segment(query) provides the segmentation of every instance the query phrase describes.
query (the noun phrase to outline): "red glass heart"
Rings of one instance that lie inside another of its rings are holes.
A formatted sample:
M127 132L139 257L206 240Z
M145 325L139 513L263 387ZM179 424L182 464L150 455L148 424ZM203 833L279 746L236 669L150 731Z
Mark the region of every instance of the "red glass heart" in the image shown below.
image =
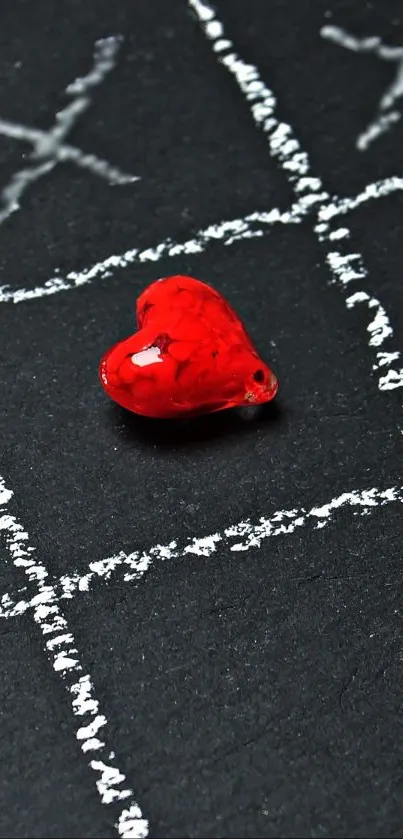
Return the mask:
M209 285L191 277L176 275L155 281L143 291L137 301L136 310L138 331L130 337L116 344L106 352L100 363L99 374L106 393L121 406L135 413L154 418L188 417L243 405L258 405L269 401L276 395L278 384L276 377L270 369L259 357L241 321L226 300Z

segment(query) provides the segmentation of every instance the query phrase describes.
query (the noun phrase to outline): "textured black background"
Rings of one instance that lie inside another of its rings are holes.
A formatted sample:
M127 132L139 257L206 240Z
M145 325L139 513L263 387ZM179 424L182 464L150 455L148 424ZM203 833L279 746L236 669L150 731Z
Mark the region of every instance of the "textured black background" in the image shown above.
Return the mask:
M56 577L114 553L221 531L231 523L295 507L319 505L347 490L398 485L401 480L401 390L381 394L371 370L365 311L347 311L340 291L334 287L308 220L299 226L273 227L265 238L209 247L205 253L130 267L78 290L0 308L1 410L1 471L16 494L14 506L41 558ZM112 582L64 607L108 721L113 745L151 825L151 837L403 836L402 725L403 651L400 511L387 507L360 519L342 513L328 529L271 540L239 556L223 549L210 559L192 558L157 565L138 587ZM62 90L76 77L88 71L95 39L117 33L125 36L117 67L93 94L93 103L68 140L143 178L134 185L117 187L72 166L59 166L25 193L22 209L0 227L0 283L14 288L41 285L59 268L62 276L132 247L154 246L168 236L178 241L219 220L292 204L290 191L232 78L219 64L184 0L15 1L0 8L0 117L47 129L66 100ZM253 61L278 96L280 117L291 124L327 189L341 195L355 194L369 182L403 172L403 122L364 152L356 152L354 140L370 120L397 67L338 48L319 36L320 27L331 22L359 35L379 35L388 43L403 44L402 3L393 1L221 0L215 5L243 59ZM232 303L282 382L278 407L253 424L228 413L169 433L157 426L134 422L106 399L97 381L98 358L110 344L132 331L134 299L150 280L180 271L212 282ZM69 701L43 654L41 639L29 617L1 622L0 737L0 835L15 837L108 837L114 835L108 808L103 808L72 731ZM365 285L393 314L396 346L403 340L401 275L403 195L394 195L352 213L353 248L363 253L370 272ZM24 145L0 136L0 185L21 167ZM2 591L14 590L23 580L2 563Z

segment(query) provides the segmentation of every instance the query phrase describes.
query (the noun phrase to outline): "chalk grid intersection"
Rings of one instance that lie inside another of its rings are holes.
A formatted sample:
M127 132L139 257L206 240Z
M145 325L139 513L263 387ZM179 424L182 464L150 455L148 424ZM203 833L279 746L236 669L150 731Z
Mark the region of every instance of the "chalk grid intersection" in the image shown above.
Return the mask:
M148 821L143 817L132 788L127 786L107 739L107 721L95 696L91 676L84 670L74 639L61 608L62 601L94 588L99 581L114 579L137 584L156 561L170 561L189 555L209 557L223 546L235 554L259 547L268 538L290 535L298 528L322 528L343 510L355 515L370 515L376 508L403 503L403 487L350 490L307 511L304 506L275 513L269 518L262 517L256 522L239 522L218 533L189 540L186 544L157 545L145 552L119 553L112 557L90 563L87 574L76 572L52 582L48 571L29 542L29 537L19 520L9 512L13 494L0 478L0 532L13 565L25 572L27 585L1 597L0 616L7 619L30 612L43 637L44 648L55 670L61 677L70 695L77 739L96 776L96 783L102 802L112 806L116 816L116 830L121 837L147 837ZM18 303L76 288L135 262L154 261L183 253L201 253L211 242L219 241L226 246L245 239L264 236L272 224L298 224L307 216L311 216L314 231L325 249L325 258L334 280L345 293L347 309L363 302L372 316L368 325L369 345L375 352L373 371L378 373L378 387L383 392L403 387L403 370L396 367L401 352L390 346L393 330L385 306L362 287L350 294L350 283L365 280L367 273L361 254L351 252L345 246L350 234L349 228L337 226L338 219L363 204L403 189L403 178L398 176L368 185L359 195L348 198L328 196L320 179L311 171L307 154L301 148L291 127L276 118L276 97L262 80L256 67L245 63L235 51L212 7L203 0L188 0L188 5L198 20L220 64L231 74L250 107L252 118L266 136L271 157L275 159L294 189L296 202L287 213L276 209L210 225L186 243L176 243L169 239L142 252L135 248L119 256L112 256L80 272L72 272L65 278L55 277L36 289L0 289L0 303Z

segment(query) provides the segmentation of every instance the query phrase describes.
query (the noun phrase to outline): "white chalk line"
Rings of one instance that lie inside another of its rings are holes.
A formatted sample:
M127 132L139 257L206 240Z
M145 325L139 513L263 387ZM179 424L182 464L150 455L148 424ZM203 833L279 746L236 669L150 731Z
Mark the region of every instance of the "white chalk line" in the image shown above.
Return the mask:
M353 197L341 198L333 195L331 204L319 207L318 212L318 221L326 223L334 218L345 215L366 203L383 198L397 192L403 191L403 178L398 176L392 176L385 179L368 184L360 193Z
M343 493L320 506L316 505L309 510L304 507L280 510L269 517L262 516L254 523L248 518L226 528L222 532L187 540L181 544L173 540L165 545L157 544L147 551L134 550L128 553L122 550L112 556L90 563L86 572L74 572L68 575L62 575L51 587L52 603L66 600L91 591L98 583L105 584L111 581L138 584L142 578L156 563L181 559L193 556L205 559L227 550L238 557L251 549L260 548L267 539L291 535L298 529L314 530L322 528L331 523L343 511L355 515L369 515L377 508L394 503L403 503L403 487L394 486L383 490L376 488L348 491ZM14 595L7 593L0 598L0 617L8 619L18 617L33 609L46 608L48 601L47 588L32 598L27 598L27 587L23 587Z
M310 212L316 216L315 232L320 242L328 242L329 249L325 258L334 279L343 290L351 280L365 279L368 273L360 254L334 248L334 243L339 242L343 246L351 233L347 226L335 226L336 219L366 202L381 198L403 189L403 179L397 176L367 185L363 191L356 196L348 198L331 197L324 191L321 179L311 176L308 157L294 136L290 126L279 121L274 115L276 101L274 95L261 80L257 68L244 62L233 50L233 43L224 37L223 27L209 4L201 0L188 0L190 6L197 14L219 60L233 75L250 106L254 121L264 132L268 140L271 155L275 157L295 190L297 201L289 211L281 212L277 207L268 212L254 212L244 217L210 225L197 233L195 237L181 243L166 239L158 245L144 250L133 248L119 255L112 255L90 267L78 272L72 270L66 277L54 276L41 285L31 289L13 289L8 286L0 286L0 303L19 303L78 288L95 280L111 276L115 272L135 263L156 262L163 258L201 253L213 242L230 245L239 240L261 237L267 233L270 226L277 223L299 223ZM377 378L380 391L392 390L403 386L403 370L392 366L400 357L400 352L389 346L376 351L375 363L371 366L374 372L384 368ZM383 340L390 342L393 336L393 329L385 307L374 297L384 319ZM355 298L357 302L364 302L371 296L361 288ZM372 348L376 345L370 339L368 347ZM372 323L367 330L372 337Z
M202 253L209 245L219 242L224 245L231 245L238 239L259 237L265 234L273 224L298 224L309 211L311 204L318 200L317 196L306 196L285 212L275 208L267 212L254 212L242 218L223 221L216 224L211 224L197 232L195 236L183 242L175 242L169 237L156 246L144 249L132 248L119 255L112 255L88 268L78 272L72 271L64 277L57 276L50 279L43 285L32 289L21 289L13 290L6 286L0 286L0 303L18 303L49 296L59 292L81 287L98 279L109 277L116 271L126 268L135 263L157 262L162 259L181 255Z
M72 271L64 277L58 275L47 280L43 285L28 289L21 288L14 290L8 286L0 286L0 303L20 303L53 295L62 291L68 291L111 276L116 272L127 268L136 263L157 262L162 259L176 257L182 255L203 253L210 246L218 242L225 246L229 246L238 241L267 235L274 224L298 224L316 209L319 220L325 224L325 231L329 219L344 215L364 203L375 200L403 190L403 178L395 176L368 185L356 196L340 199L334 196L330 209L327 204L322 208L321 195L314 192L303 196L287 212L276 208L266 212L255 211L241 218L222 221L216 224L211 224L197 232L195 236L183 242L176 242L171 238L167 238L157 245L146 249L132 248L120 254L115 254L80 271ZM331 234L329 238L334 239L349 235L349 230L342 230L342 236Z
M48 280L42 285L30 289L22 288L14 290L8 286L0 286L0 303L20 303L81 287L98 279L104 278L135 263L157 262L161 259L182 255L202 253L212 243L219 241L224 245L231 245L238 240L263 237L272 225L278 223L300 223L305 216L313 212L316 217L315 232L320 242L328 242L329 248L326 259L334 280L343 290L351 280L365 279L368 273L360 254L333 249L335 241L343 245L350 236L350 228L334 226L336 219L368 201L372 201L403 189L403 179L397 176L367 185L357 196L344 198L330 197L323 189L321 180L310 175L308 158L293 135L291 127L275 118L274 112L276 101L274 95L261 80L256 67L245 63L233 50L233 43L223 37L223 27L208 4L199 0L188 0L190 6L198 15L220 61L235 77L238 85L249 103L254 121L266 134L272 156L278 159L281 167L295 189L298 200L289 211L281 212L277 207L268 212L254 212L244 217L210 225L185 242L175 242L169 238L157 245L143 250L132 248L119 255L112 255L90 267L78 272L72 270L66 277L56 276ZM392 366L400 359L400 352L390 347L377 349L372 371L379 371L378 386L381 391L393 390L403 386L403 370ZM355 302L374 301L370 306L377 305L383 317L382 340L390 342L393 336L393 329L386 309L378 299L369 295L365 289L360 289L355 297ZM380 346L369 339L369 348ZM367 328L372 339L372 321ZM351 294L345 303L350 308Z
M344 291L349 281L365 279L368 274L361 255L342 248L350 234L350 228L333 226L337 215L333 197L325 193L322 181L311 173L308 156L296 138L291 126L276 117L276 97L263 81L255 65L246 63L235 50L232 42L225 35L223 24L219 21L213 8L206 0L188 0L188 5L195 13L207 38L211 42L218 61L234 78L249 107L254 122L263 131L268 143L270 155L278 161L279 165L298 197L306 191L321 193L321 199L315 209L317 221L314 230L320 242L328 244L326 260L334 280ZM400 357L395 350L389 349L381 352L386 372L378 377L379 390L392 390L403 386L403 370L392 367L393 361ZM384 340L390 342L393 332L385 307L381 306L390 330L384 330ZM381 366L378 349L373 370L378 371ZM339 242L341 250L334 250L334 240ZM368 296L366 290L361 288L360 293ZM394 182L393 189L402 188ZM326 210L329 216L325 220ZM341 200L337 198L336 205Z
M76 737L83 753L96 776L96 786L103 804L112 805L117 817L116 828L121 839L140 839L148 836L148 826L135 799L133 790L125 785L126 777L117 767L114 755L105 742L107 719L100 711L90 676L83 668L73 635L59 605L59 597L50 581L48 572L43 564L35 558L35 548L29 545L29 536L15 516L10 513L8 509L14 493L6 487L4 480L0 476L0 535L4 540L7 551L14 567L23 571L28 579L27 591L33 589L34 593L30 599L34 622L42 633L44 641L44 649L56 673L61 677L70 697L71 706L75 719Z
M83 673L74 639L58 606L59 599L72 596L80 591L88 590L96 579L108 579L121 567L124 581L138 581L156 559L171 559L188 554L208 557L215 552L218 543L226 540L231 551L238 552L259 546L265 538L293 532L297 528L313 522L316 528L324 527L337 509L351 507L362 515L369 514L374 508L403 500L401 488L392 487L386 490L373 489L362 492L345 493L322 507L312 508L307 514L304 508L278 512L270 519L261 519L254 525L247 521L226 529L223 536L217 534L190 541L178 554L176 543L165 546L156 546L146 555L120 553L100 563L93 563L85 576L72 575L61 578L55 587L49 584L48 573L43 565L33 559L34 549L26 544L28 536L16 518L5 512L0 519L0 529L5 533L7 546L14 565L23 568L31 584L36 584L37 592L27 603L27 608L34 609L34 619L45 638L45 647L55 669L62 677L72 697L72 706L75 714L84 718L76 733L83 752L96 753L97 759L91 759L90 766L99 776L97 787L103 802L108 804L126 799L132 800L133 790L119 789L125 778L110 761L110 753L106 763L102 758L106 746L97 736L105 727L107 720L99 711L99 705L93 694L93 687L89 675ZM304 191L303 181L315 181L307 176L307 158L299 147L290 154L290 148L295 141L289 139L283 144L283 125L277 124L281 128L277 152L272 143L272 153L279 157L297 191ZM148 835L148 827L137 804L128 802L129 807L120 814L117 829L122 837L139 837ZM175 256L174 248L191 248L178 253L200 252L187 243L176 245L165 240L161 254L153 255L136 251L139 261L156 261L163 256ZM229 234L226 245L240 239L264 235L265 228L250 228L251 216L265 214L253 214L237 221L248 225ZM103 274L101 269L88 279L90 268L86 273L88 282L96 276L106 276L111 268L124 267L131 262L129 256L122 267L114 263L115 257L109 257L110 262ZM348 298L347 304L351 306L364 300L371 306L373 299L361 291ZM24 612L21 602L1 612L3 617L15 616ZM9 503L11 493L0 481L0 503L3 507ZM329 239L341 239L348 236L348 228L342 231L330 231ZM55 290L35 295L41 296L63 290L63 280L56 280ZM211 8L197 0L190 0L192 6L206 10ZM67 288L77 287L82 284L73 273L67 276L74 281ZM283 223L298 223L302 218L297 216L293 219L273 219ZM215 45L217 50L232 48L232 43L221 41L221 46ZM11 297L0 302L23 302ZM234 544L228 544L231 538L242 539ZM262 225L273 223L259 218ZM378 329L372 329L372 336L380 333ZM11 597L4 595L5 600L11 603ZM311 182L307 188L316 189ZM198 247L197 238L191 241ZM376 300L379 311L382 305ZM324 199L311 193L314 198Z
M378 36L362 38L356 38L340 27L334 26L323 26L320 33L323 37L338 45L355 52L366 54L371 53L384 60L396 63L397 67L395 78L381 98L378 106L378 110L374 119L357 139L356 146L361 151L365 151L373 141L386 132L401 119L401 113L398 109L392 110L398 101L403 95L403 47L384 45Z
M161 259L186 254L202 253L212 244L219 242L225 246L231 245L238 240L265 236L274 224L298 224L321 202L321 196L314 193L306 196L294 205L289 212L282 212L276 208L268 212L254 212L242 218L211 225L200 231L192 238L182 243L175 243L169 238L155 247L143 250L131 249L120 255L113 255L81 272L70 272L65 279L58 277L50 280L43 286L31 289L21 289L14 291L3 286L0 290L0 301L17 303L52 295L60 291L82 286L101 278L106 277L135 263L157 262ZM403 178L391 177L369 185L359 195L349 198L335 199L331 205L319 208L316 230L320 239L327 230L329 242L333 242L349 236L349 229L344 227L329 231L328 220L344 215L367 202L387 196L403 189ZM338 276L344 287L351 280L365 277L365 271L357 262L359 255L353 253L345 257L338 251L330 251L326 258L334 276ZM392 364L400 358L400 352L378 350L373 368L374 372L386 364L391 369L379 378L379 386L382 391L402 386L402 371L393 370ZM382 342L372 341L373 321L366 328L371 336L369 347L377 346L394 334L387 311L378 300L361 291L355 295L355 302L372 301L371 306L377 305L383 318ZM351 308L351 295L346 300L347 307Z
M89 171L115 185L130 184L140 179L136 176L129 175L93 154L89 154L64 142L67 135L73 128L79 116L87 110L91 103L90 94L91 89L100 84L115 65L116 57L122 38L117 35L98 40L95 44L93 66L87 75L77 79L66 88L66 93L74 99L64 108L56 114L55 126L47 131L37 129L0 118L0 135L28 143L32 145L32 151L29 156L30 164L13 175L7 185L0 192L0 225L20 209L20 201L27 188L41 177L47 174L62 162L70 162Z

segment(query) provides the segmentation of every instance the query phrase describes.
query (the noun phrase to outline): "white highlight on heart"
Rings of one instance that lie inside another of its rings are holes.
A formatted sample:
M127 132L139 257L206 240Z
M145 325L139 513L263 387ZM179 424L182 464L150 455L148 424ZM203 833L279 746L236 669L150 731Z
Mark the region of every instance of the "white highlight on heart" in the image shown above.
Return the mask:
M143 367L148 366L155 363L162 362L163 360L160 353L160 348L152 346L147 349L141 351L131 356L131 360L134 365L139 367Z

